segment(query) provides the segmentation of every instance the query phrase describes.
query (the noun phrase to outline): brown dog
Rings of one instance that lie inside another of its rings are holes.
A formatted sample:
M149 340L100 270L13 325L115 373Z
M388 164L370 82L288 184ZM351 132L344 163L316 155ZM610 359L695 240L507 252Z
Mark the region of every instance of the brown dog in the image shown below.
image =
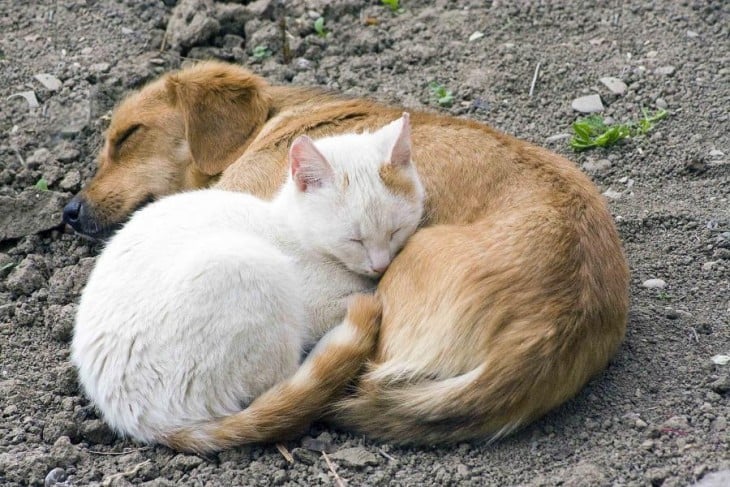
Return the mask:
M472 121L418 112L412 114L414 159L427 191L427 219L383 277L377 290L383 306L381 335L375 352L354 393L335 404L335 421L375 438L410 443L444 443L482 437L497 438L537 418L575 395L591 377L604 368L624 336L628 304L628 270L611 216L595 187L574 165L559 156ZM271 86L242 68L219 63L205 63L164 76L126 99L114 112L95 178L65 209L66 221L81 233L99 236L110 230L146 201L177 191L211 185L268 197L282 184L286 170L286 150L291 140L304 132L314 137L378 127L399 117L402 109L307 89ZM277 417L296 415L298 397L274 403L264 415L271 426ZM235 433L235 422L204 448L220 448L247 438ZM200 449L183 435L174 444L184 449ZM275 440L284 433L274 427L270 435L262 433L257 440Z

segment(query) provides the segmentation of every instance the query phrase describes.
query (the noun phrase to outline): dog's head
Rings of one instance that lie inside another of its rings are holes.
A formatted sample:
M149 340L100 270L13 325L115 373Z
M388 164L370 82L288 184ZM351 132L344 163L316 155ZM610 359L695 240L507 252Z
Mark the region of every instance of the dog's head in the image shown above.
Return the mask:
M205 62L162 77L127 97L114 111L98 161L98 167L93 179L64 207L63 220L81 234L95 238L102 238L108 235L134 211L150 201L168 194L207 186L227 167L237 159L267 118L270 102L264 80L237 66L215 62Z

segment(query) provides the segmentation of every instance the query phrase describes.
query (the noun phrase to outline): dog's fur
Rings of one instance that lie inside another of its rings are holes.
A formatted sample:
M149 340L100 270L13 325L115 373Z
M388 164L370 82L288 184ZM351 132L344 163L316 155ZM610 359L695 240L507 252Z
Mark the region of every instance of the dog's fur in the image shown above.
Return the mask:
M378 348L352 394L335 403L331 417L341 425L379 439L411 443L445 443L484 437L494 439L519 428L574 396L589 379L605 367L624 336L628 304L628 269L610 213L596 188L572 163L553 153L505 135L477 122L434 114L412 112L413 157L427 192L425 223L391 265L379 285L378 294L384 306ZM269 198L284 182L287 146L302 132L314 137L381 126L398 117L403 109L308 89L272 86L240 67L209 62L166 75L124 100L113 115L96 175L79 196L96 228L110 229L146 200L182 190L212 185ZM299 398L286 395L286 400L272 402L266 417L283 417L296 411ZM275 428L261 440L274 440L283 433ZM125 140L122 136L138 126Z

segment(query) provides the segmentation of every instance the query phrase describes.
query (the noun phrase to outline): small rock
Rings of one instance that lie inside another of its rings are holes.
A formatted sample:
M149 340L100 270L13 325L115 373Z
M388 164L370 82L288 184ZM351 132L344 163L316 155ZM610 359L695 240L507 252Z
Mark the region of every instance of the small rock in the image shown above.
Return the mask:
M706 271L708 271L712 269L713 267L719 263L719 261L709 261L702 264L702 269Z
M42 147L37 149L30 155L26 159L26 164L29 168L33 169L38 168L43 165L47 163L51 160L51 152L46 148Z
M67 163L75 161L80 157L80 152L76 149L67 141L63 141L56 146L55 145L53 152L55 156L56 160L62 163Z
M122 27L121 30L123 35L132 35L134 32L134 30L130 28L126 27Z
M596 173L600 173L605 171L609 169L612 165L611 161L607 159L600 159L596 161L589 160L582 164L582 168L587 172L592 174Z
M81 177L80 172L76 169L71 169L66 175L59 184L59 187L64 190L72 192L75 192L79 189L81 181Z
M8 101L13 98L20 97L25 99L28 104L30 109L34 109L40 106L34 91L30 90L26 91L15 93L7 97Z
M727 429L728 421L726 417L722 416L718 416L712 423L711 425L711 429L715 431L724 431Z
M71 442L70 438L66 436L62 436L56 440L50 452L51 459L57 464L72 465L79 461L81 456L79 450Z
M610 189L609 189L605 191L604 190L603 195L610 199L615 200L621 198L622 194L623 193Z
M648 470L645 474L645 478L649 481L650 485L661 485L667 477L671 476L671 470L667 467L663 467L659 468L653 468Z
M46 263L44 259L38 255L30 254L15 267L6 280L5 283L8 290L18 295L29 295L42 287L46 283L47 279L45 275L46 271Z
M52 75L45 73L41 73L34 75L34 78L40 82L44 87L50 91L58 91L62 87L62 83L59 79Z
M33 188L24 191L15 197L0 196L0 206L3 210L0 214L0 241L22 237L54 228L61 225L61 212L68 196L54 191L43 191Z
M468 40L469 42L473 42L483 37L484 37L484 33L479 31L475 31L469 36Z
M728 372L715 381L710 384L711 389L718 394L722 394L730 391L730 372Z
M203 459L197 456L193 455L178 454L168 463L167 467L175 470L179 470L185 472L191 471L203 463Z
M723 366L729 364L730 364L730 355L727 355L719 354L712 357L711 356L711 360L714 364Z
M546 143L552 143L560 141L567 139L571 137L571 134L565 133L560 133L562 134L557 134L547 137L545 140Z
M64 469L57 467L49 472L46 476L44 482L44 487L53 487L57 485L55 484L63 483L67 480L68 476Z
M298 58L294 59L294 67L299 71L304 71L309 70L312 66L312 62L305 58Z
M641 419L637 419L635 422L635 425L636 429L642 430L646 428L648 425L645 421Z
M605 468L597 464L589 462L582 462L572 468L567 469L562 485L566 487L580 487L588 485L593 486L599 486L608 484L608 476Z
M724 152L721 151L716 149L712 149L714 150L710 150L708 154L709 154L710 157L720 157L724 156Z
M691 487L727 487L730 483L730 470L722 470L720 471L714 472L706 475L699 481Z
M167 25L166 35L171 47L185 50L204 43L217 34L221 30L221 25L215 17L215 7L212 0L181 0L174 8L170 19Z
M686 33L687 37L691 38L695 38L699 36L699 33L695 31L689 30Z
M592 113L604 111L604 107L600 97L598 94L594 94L577 98L573 100L571 105L574 110L583 113Z
M89 66L90 71L97 73L104 73L108 72L110 68L110 64L105 62L101 62L99 63L95 63Z
M667 101L660 97L655 100L655 104L657 108L662 109L667 109L668 106Z
M361 468L369 465L372 466L379 464L379 457L378 457L366 449L361 447L353 447L351 448L344 448L330 455L331 459L344 463L345 465L357 468Z
M656 278L652 279L649 279L644 281L642 284L643 287L649 289L662 289L666 286L666 282L661 279Z
M96 444L103 444L107 445L112 444L115 440L115 435L103 421L99 420L90 420L82 423L81 430L81 435L90 442Z
M669 76L673 75L676 69L674 66L670 65L667 66L659 67L654 70L654 74L665 76Z
M61 437L77 438L78 434L78 429L75 423L61 414L53 417L51 420L47 421L43 427L42 436L43 441L53 444Z
M622 95L627 91L627 86L621 79L613 77L604 77L600 79L601 83L608 88L611 93L615 95Z
M314 465L319 459L321 455L313 451L306 448L295 448L290 451L294 459L306 465Z
M677 430L686 431L690 428L687 418L683 416L674 416L662 423L662 428L673 430Z

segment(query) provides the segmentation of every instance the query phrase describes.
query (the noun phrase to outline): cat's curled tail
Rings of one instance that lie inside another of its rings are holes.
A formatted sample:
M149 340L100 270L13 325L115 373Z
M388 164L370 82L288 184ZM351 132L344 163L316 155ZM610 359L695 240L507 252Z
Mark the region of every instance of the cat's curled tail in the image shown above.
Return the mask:
M270 389L256 399L245 409L235 414L201 423L177 430L163 438L161 442L177 450L201 453L217 451L243 444L281 441L302 432L309 424L320 416L327 406L359 372L365 362L373 353L380 325L381 305L377 297L369 295L356 295L350 302L345 320L325 335L293 376Z

